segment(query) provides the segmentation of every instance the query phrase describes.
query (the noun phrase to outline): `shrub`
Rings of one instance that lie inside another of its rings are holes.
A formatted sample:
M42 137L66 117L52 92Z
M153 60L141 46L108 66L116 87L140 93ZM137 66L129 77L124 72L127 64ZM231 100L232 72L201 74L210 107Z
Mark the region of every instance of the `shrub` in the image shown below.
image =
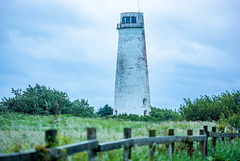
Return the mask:
M48 88L44 86L40 86L39 84L36 84L35 88L30 85L29 86L24 92L20 89L14 90L16 89L12 89L12 93L14 94L14 98L8 98L4 97L1 103L4 108L5 108L9 111L20 112L32 114L46 115L50 115L58 113L64 108L69 108L71 104L71 103L66 93L58 91L57 90Z
M200 96L200 98L195 99L192 101L189 99L185 99L184 97L184 102L185 103L180 106L180 112L183 117L187 120L195 121L197 120L204 121L219 120L221 116L221 114L224 114L227 119L235 114L237 115L238 111L240 111L240 92L238 89L237 91L233 90L231 93L227 91L218 96L214 95L210 97L205 95L206 96Z
M232 142L230 143L232 144L224 144L224 142L218 141L217 144L214 157L213 158L214 161L239 161L240 159L239 150L240 144L240 140L238 139Z
M179 113L173 111L168 109L160 109L155 107L151 107L150 117L154 118L159 121L173 120L174 121L182 120L181 115L180 117Z
M20 89L14 90L16 89L12 89L12 93L14 94L14 98L8 98L4 97L0 103L0 111L8 111L19 112L37 115L46 115L65 114L69 114L77 116L86 117L95 117L94 109L95 108L90 106L87 100L81 99L82 100L77 99L72 102L69 99L68 95L64 92L59 91L54 89L47 88L46 86L41 86L38 84L36 84L35 87L29 86L24 92Z
M71 103L71 107L69 108L64 108L62 112L64 114L71 114L76 116L85 117L94 117L96 116L94 112L94 107L91 107L88 102L87 100L83 99L79 100L78 98L77 100L75 100Z
M160 109L155 107L151 107L151 113L150 111L149 115L140 116L135 114L125 114L127 113L116 115L110 115L106 118L112 118L121 120L130 121L138 121L151 122L168 121L177 121L182 120L182 117L179 115L180 114L171 110L165 109Z
M110 107L107 103L102 109L101 106L97 113L100 117L111 115L113 115L113 109L114 108Z

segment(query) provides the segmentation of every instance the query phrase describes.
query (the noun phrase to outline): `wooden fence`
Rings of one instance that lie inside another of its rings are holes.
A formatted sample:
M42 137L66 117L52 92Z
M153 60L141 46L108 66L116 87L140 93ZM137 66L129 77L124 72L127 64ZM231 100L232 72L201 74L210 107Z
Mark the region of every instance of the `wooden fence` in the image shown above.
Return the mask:
M41 148L36 151L32 151L20 152L8 154L0 154L0 161L23 161L46 160L57 160L57 159L81 152L86 151L88 152L88 161L96 161L98 152L103 152L112 150L117 149L123 149L123 160L126 161L131 159L131 148L134 146L149 146L149 153L151 160L155 160L156 154L156 144L167 144L168 146L169 160L172 160L172 156L174 152L174 146L176 142L181 142L186 143L189 157L193 157L193 142L199 142L199 148L202 157L208 156L208 138L211 137L212 149L212 154L214 154L216 143L216 138L222 138L223 142L225 137L232 139L240 136L240 130L236 133L223 133L225 132L217 133L216 131L216 127L212 127L212 131L210 133L208 130L208 126L204 126L203 130L199 130L199 135L193 136L193 130L187 130L187 136L174 136L174 129L169 129L168 136L156 136L156 130L149 130L149 137L139 138L131 138L131 128L124 128L124 139L116 141L104 143L99 143L96 136L96 128L87 128L87 139L88 141L71 144L66 145L53 148ZM56 143L57 130L47 130L46 133L46 141L49 146Z

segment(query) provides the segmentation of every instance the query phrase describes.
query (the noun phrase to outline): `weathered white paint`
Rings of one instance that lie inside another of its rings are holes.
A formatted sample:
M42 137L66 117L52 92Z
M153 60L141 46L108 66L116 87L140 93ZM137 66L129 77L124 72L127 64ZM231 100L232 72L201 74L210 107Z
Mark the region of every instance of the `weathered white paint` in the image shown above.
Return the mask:
M146 49L145 37L144 26L143 13L139 12L128 12L123 14L122 12L120 22L117 27L119 33L118 48L117 62L116 71L115 85L114 108L114 114L118 114L122 113L143 115L149 113L151 109L149 85L148 74L147 62ZM135 16L137 21L136 23L122 23L122 18L127 16Z

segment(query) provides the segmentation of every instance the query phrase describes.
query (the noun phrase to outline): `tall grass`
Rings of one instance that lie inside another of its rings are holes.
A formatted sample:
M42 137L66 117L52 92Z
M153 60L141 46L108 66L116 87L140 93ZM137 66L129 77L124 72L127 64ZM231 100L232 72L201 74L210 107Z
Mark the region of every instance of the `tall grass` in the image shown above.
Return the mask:
M58 139L59 145L74 143L87 140L86 135L86 127L96 127L97 131L97 138L100 143L123 139L123 130L126 126L132 128L132 137L148 137L148 132L151 128L156 130L156 135L162 136L167 135L168 129L175 128L175 135L186 135L188 129L192 129L195 135L199 135L199 130L203 128L204 124L210 127L215 126L215 122L189 122L185 121L177 122L170 122L172 121L155 123L139 122L122 121L111 119L106 120L101 118L83 118L66 115L59 115L55 121L53 116L36 116L19 113L0 113L0 153L8 153L35 149L35 147L44 143L45 130L53 128L58 129ZM148 146L141 147L133 147L132 154L133 160L149 160ZM122 160L122 149L105 152L98 154L98 158L101 160ZM173 157L173 160L190 160L187 156L186 151L180 151L184 148L184 144L177 144L176 149L176 153ZM158 160L168 160L168 156L166 152L166 145L157 145L157 156ZM239 142L235 142L227 147L223 146L220 142L218 147L225 147L229 149L233 147L228 156L235 155L230 153L233 151L239 152ZM80 153L69 158L71 160L75 160L79 159L86 160L87 158L86 153ZM216 157L220 158L222 152L220 148L216 150ZM201 160L197 151L194 154L194 160ZM208 158L213 160L215 158Z

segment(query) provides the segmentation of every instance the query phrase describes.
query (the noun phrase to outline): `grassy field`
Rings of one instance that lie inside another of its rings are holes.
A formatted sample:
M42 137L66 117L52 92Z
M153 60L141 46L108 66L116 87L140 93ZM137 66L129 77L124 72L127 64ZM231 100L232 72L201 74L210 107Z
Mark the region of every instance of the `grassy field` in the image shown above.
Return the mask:
M167 135L168 129L172 128L175 129L175 135L186 135L188 129L193 129L194 135L198 135L200 129L202 129L204 125L208 125L210 128L216 124L212 122L188 122L184 121L178 122L163 122L157 123L135 122L122 121L109 119L107 120L100 118L81 118L72 116L60 115L55 120L53 116L38 116L16 113L0 113L0 153L8 153L35 149L35 147L44 144L44 140L45 130L53 128L58 129L58 139L59 145L61 145L83 141L86 141L86 127L97 127L97 139L101 142L106 142L123 139L123 129L126 127L132 127L132 137L148 137L148 131L151 129L155 129L157 135ZM133 160L148 160L148 146L143 147L134 147L132 152ZM122 150L113 150L115 151L101 153L98 155L100 160L122 160ZM165 146L158 146L158 159L163 160L168 160L165 150ZM86 153L81 153L68 158L70 160L75 160L77 159L84 160L88 159ZM174 160L186 160L186 152L182 152L176 155ZM197 158L197 153L195 160L202 160Z

